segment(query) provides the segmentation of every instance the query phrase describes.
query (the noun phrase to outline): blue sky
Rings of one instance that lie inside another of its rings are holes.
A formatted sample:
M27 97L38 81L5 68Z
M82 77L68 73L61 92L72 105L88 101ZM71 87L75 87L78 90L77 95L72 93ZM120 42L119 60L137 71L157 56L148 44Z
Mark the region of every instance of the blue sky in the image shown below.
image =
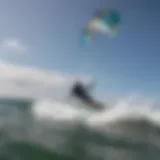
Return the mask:
M30 65L42 68L57 70L63 72L63 73L93 75L97 80L97 94L102 95L113 94L124 95L133 92L141 93L147 96L155 97L159 98L160 88L160 75L159 71L160 67L160 55L159 51L160 47L159 43L160 41L160 22L159 18L160 12L159 8L160 2L157 0L147 0L143 1L135 0L83 0L79 1L71 0L13 0L0 1L0 17L1 21L0 42L9 37L15 37L21 40L26 45L28 49L26 54L20 56L16 56L12 54L0 54L0 59L5 60L13 64ZM121 12L122 20L118 34L114 39L110 40L105 36L102 35L97 37L93 42L84 48L80 48L79 44L79 40L82 28L85 25L92 14L97 8L102 8L104 7L115 8Z

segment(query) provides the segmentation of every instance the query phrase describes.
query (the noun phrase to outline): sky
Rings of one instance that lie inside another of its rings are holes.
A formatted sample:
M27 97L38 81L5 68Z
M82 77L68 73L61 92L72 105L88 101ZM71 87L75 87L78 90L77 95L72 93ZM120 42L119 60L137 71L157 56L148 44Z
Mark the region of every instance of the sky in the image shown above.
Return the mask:
M160 64L159 44L160 38L160 23L159 16L160 12L159 8L160 4L159 0L148 0L144 1L134 0L82 0L80 1L70 0L0 0L0 19L1 23L0 30L0 73L1 89L0 94L15 94L15 92L20 95L23 93L32 96L38 94L44 95L44 92L50 94L57 94L57 87L68 86L67 84L74 81L78 75L81 79L86 79L91 76L95 78L97 83L95 96L104 98L110 95L119 96L125 96L129 94L141 94L147 97L159 98L160 88L160 76L159 72ZM112 40L103 35L98 36L92 43L83 48L80 47L80 36L82 30L95 10L103 7L116 9L120 11L122 19L117 36Z

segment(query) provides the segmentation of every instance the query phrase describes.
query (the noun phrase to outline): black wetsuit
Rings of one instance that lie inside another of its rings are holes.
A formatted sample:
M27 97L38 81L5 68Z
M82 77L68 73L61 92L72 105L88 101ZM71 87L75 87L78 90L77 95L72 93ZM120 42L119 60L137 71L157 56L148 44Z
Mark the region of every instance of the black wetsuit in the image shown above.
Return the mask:
M82 100L87 103L93 103L93 99L90 97L85 88L81 83L76 83L73 88L72 91L72 95L73 95L81 99Z
M84 85L79 82L77 82L72 89L72 95L78 98L88 105L95 109L101 110L105 108L104 107L103 104L102 104L99 102L94 100L88 93L88 87L86 88L85 89Z

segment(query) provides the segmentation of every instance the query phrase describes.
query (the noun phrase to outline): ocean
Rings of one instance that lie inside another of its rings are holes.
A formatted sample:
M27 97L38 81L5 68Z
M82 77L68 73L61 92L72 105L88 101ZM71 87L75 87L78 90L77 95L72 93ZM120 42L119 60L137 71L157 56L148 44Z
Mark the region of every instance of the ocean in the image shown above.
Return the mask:
M10 99L0 98L0 160L73 160L140 160L156 160L160 159L160 130L159 113L158 109L154 109L149 107L123 107L125 103L116 105L116 107L107 109L101 113L99 113L92 111L85 112L85 110L71 109L69 105L51 100L43 100L19 99Z

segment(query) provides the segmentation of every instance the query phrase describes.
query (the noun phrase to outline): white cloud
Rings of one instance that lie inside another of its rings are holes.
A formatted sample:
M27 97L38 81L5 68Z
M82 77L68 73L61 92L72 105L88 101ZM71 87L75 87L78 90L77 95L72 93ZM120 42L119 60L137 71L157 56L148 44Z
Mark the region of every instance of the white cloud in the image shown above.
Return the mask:
M0 47L1 51L6 52L11 52L14 53L12 52L19 53L23 53L27 50L26 49L25 45L21 42L22 41L16 38L8 38L4 40L3 40L0 45Z
M77 76L65 74L59 72L48 70L44 70L33 67L24 67L19 65L15 65L8 63L4 61L0 61L0 96L24 97L39 98L52 98L53 101L45 102L47 101L39 101L34 108L34 113L40 118L46 117L61 118L59 119L66 117L67 119L70 118L77 117L80 113L85 113L81 107L74 107L67 105L64 103L56 102L57 99L66 97L66 93L75 79L77 79ZM139 113L147 113L151 114L152 106L154 106L155 100L142 97L139 98L133 95L129 98L122 98L114 105L112 109L107 110L102 113L96 114L91 113L90 119L92 122L96 121L96 123L103 124L116 117L120 114L124 112ZM79 76L79 78L86 82L90 81L90 77L83 76ZM109 98L106 100L110 100ZM88 112L87 115L88 117ZM81 108L81 112L80 111Z
M53 97L60 96L66 92L62 89L69 87L72 83L77 77L75 76L69 75L54 71L48 70L44 70L36 68L30 67L24 67L16 65L13 65L3 61L0 61L0 96L11 96L32 97L44 97L48 96ZM81 79L85 81L89 81L88 77L82 77Z

